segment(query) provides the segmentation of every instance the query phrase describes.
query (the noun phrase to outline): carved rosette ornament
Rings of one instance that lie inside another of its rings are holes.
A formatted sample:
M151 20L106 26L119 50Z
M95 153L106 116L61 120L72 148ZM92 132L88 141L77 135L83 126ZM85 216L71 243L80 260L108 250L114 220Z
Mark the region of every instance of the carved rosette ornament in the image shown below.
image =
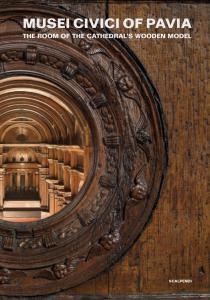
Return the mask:
M0 77L21 76L40 77L50 82L67 94L66 105L71 102L78 107L90 126L94 149L93 163L88 178L81 191L67 207L52 217L36 222L22 224L0 221L0 295L20 295L20 296L52 293L75 286L97 275L119 259L130 247L141 232L151 214L158 197L165 173L166 163L166 136L158 94L140 64L118 41L101 39L74 39L72 35L69 40L23 39L22 17L30 17L32 9L34 17L67 17L72 19L77 17L70 12L42 6L25 6L1 8L0 15L0 23L8 24L8 35L0 34ZM65 30L71 34L76 30L70 28ZM84 29L81 33L87 34L91 29ZM12 23L12 32L9 28Z

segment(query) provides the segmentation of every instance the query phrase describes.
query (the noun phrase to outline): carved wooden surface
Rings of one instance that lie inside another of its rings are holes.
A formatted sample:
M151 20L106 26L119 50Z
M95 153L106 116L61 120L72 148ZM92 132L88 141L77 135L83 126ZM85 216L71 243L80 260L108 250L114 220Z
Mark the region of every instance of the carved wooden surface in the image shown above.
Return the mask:
M0 13L1 32L0 59L2 67L0 74L1 78L16 76L29 76L32 81L37 77L42 78L53 84L52 89L57 93L64 104L78 113L81 119L85 118L90 129L93 148L92 166L84 186L65 209L47 219L23 224L0 221L0 258L1 262L0 275L1 295L21 296L42 295L58 292L77 285L97 275L112 265L128 250L145 226L158 199L159 193L165 176L167 163L167 136L159 96L143 70L129 55L119 42L75 37L73 33L81 33L83 30L76 30L72 25L66 30L70 35L68 41L57 40L23 39L22 17L30 18L33 9L33 16L41 17L64 16L74 19L75 15L69 11L46 6L20 5L16 8L11 6L2 7ZM44 27L41 32L54 32ZM39 90L44 89L40 83Z
M80 299L93 299L94 295L103 294L102 299L107 299L111 295L124 294L119 299L127 299L127 294L153 293L198 292L190 297L197 300L199 293L208 293L210 284L209 255L209 223L208 178L207 174L209 157L208 142L208 107L207 96L208 22L209 8L208 4L183 4L171 3L167 4L161 3L140 3L138 7L130 2L126 4L114 3L110 1L109 10L109 16L126 17L137 17L141 16L145 18L149 15L171 17L175 15L182 17L186 16L194 19L193 40L160 40L156 42L152 40L126 41L144 65L160 94L168 126L169 144L169 167L163 192L153 216L142 235L125 257L108 271L77 287L62 293L61 299L66 299L66 294L89 295L89 297L83 295ZM81 5L77 6L78 11L85 15L95 16L91 11L95 4L89 5L88 9ZM192 278L192 284L169 284L168 279L183 279ZM65 274L66 264L59 266L57 275L60 267ZM165 295L165 299L171 299L170 295ZM157 299L162 299L162 296L153 296ZM138 176L134 181L138 184ZM208 295L202 299L209 299Z
M208 144L209 134L209 101L207 97L208 88L209 34L208 28L209 12L209 5L202 3L158 3L142 3L135 4L131 2L127 4L109 2L109 16L122 18L129 17L140 17L145 18L149 16L160 17L190 17L193 21L192 40L125 40L144 65L160 94L167 123L169 139L169 164L165 186L152 219L139 239L125 257L108 272L85 284L70 291L68 293L89 294L124 294L155 293L193 292L208 293L210 284L209 238L210 224L209 211L210 207L209 198L209 148ZM192 284L169 284L168 279L192 278ZM143 27L142 33L147 30Z

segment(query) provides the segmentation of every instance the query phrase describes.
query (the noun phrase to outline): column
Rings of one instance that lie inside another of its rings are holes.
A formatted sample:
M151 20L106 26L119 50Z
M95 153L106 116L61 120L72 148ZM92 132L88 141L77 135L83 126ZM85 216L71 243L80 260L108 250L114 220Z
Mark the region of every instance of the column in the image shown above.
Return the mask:
M70 174L70 178L71 192L72 196L76 195L78 192L79 184L79 180L78 171L74 170L71 170Z
M2 167L4 163L4 150L2 145L0 148L0 166ZM7 155L7 154L6 153L6 155Z
M54 164L54 177L57 178L58 178L58 164L56 159L53 160Z
M13 190L14 189L13 184L13 173L9 173L9 191Z
M27 173L25 173L25 190L28 191L29 187L29 182L28 177L29 179L29 174Z
M76 168L77 164L77 152L76 152L74 148L74 150L72 149L70 153L71 153L71 163L70 164L72 168Z
M5 182L4 178L5 174L5 169L1 168L0 171L0 209L3 209L4 193L5 195L4 186L4 180Z
M59 181L63 181L63 168L62 168L64 164L62 162L58 162L58 179Z
M56 210L55 198L54 189L51 188L48 190L49 194L49 210L51 215L55 214Z
M35 190L36 184L36 176L34 172L32 174L32 184L33 192Z
M50 178L46 179L46 181L48 185L48 190L49 206L49 211L51 215L57 212L57 205L56 200L57 202L56 194L57 196L57 191L56 187L58 184L58 180L54 179L48 179Z
M40 168L39 171L39 186L41 202L41 207L44 209L48 209L49 205L48 200L48 186L46 180L48 173L48 168Z
M17 173L17 190L20 191L20 173Z
M35 187L37 193L39 190L39 175L37 171L35 174Z
M49 167L49 176L50 178L54 178L54 163L53 159L48 159Z
M64 165L63 168L63 172L64 186L65 190L70 190L70 175L71 167L66 165Z
M54 206L55 212L54 210L55 213L59 211L60 209L58 203L58 190L54 190L54 202L55 208Z

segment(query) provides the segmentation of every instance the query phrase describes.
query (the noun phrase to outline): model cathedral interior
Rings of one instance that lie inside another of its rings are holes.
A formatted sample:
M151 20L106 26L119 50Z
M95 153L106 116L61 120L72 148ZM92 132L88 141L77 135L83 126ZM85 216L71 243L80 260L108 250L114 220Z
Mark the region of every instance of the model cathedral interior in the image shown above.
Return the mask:
M58 212L71 202L82 187L89 171L92 149L91 144L90 131L84 116L71 99L71 95L54 84L43 79L27 76L11 77L0 80L0 177L0 218L4 220L16 222L28 222L37 220L48 217Z

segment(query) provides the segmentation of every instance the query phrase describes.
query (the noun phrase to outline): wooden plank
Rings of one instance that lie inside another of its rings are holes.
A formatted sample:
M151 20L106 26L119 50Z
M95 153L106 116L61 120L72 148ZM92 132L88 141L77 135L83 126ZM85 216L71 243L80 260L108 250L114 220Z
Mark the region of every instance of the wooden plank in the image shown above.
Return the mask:
M125 294L142 292L146 293L157 292L166 293L170 291L174 293L181 291L185 292L192 291L205 292L209 290L210 282L209 247L208 239L210 224L209 216L208 185L209 179L207 175L209 162L209 155L208 142L209 136L207 131L209 112L209 106L207 99L208 45L208 26L209 6L205 4L155 3L147 3L143 2L136 4L131 2L117 4L111 1L109 5L109 17L129 18L141 17L145 18L149 16L158 17L189 17L193 21L192 40L125 40L144 65L160 94L168 126L169 144L169 167L164 189L152 219L141 237L124 258L113 267L109 273L109 294ZM100 284L97 288L97 292L105 291L107 286L107 276L99 278ZM192 283L179 284L169 283L169 279L192 279ZM77 288L77 293L89 291L88 283ZM184 295L189 299L199 297L198 293L194 296ZM140 32L148 32L145 27ZM130 299L124 296L119 299ZM179 296L174 294L174 299ZM124 32L132 32L130 29Z
M142 292L159 292L198 291L203 292L209 290L210 283L209 256L209 221L208 180L207 176L209 155L207 131L209 111L209 105L207 101L208 44L208 26L209 6L205 4L149 3L138 4L128 3L116 4L111 2L109 6L109 16L122 19L139 17L146 18L151 16L155 18L162 17L188 17L193 21L192 40L137 40L133 39L125 41L145 66L160 94L168 126L169 142L169 166L166 183L157 207L154 212L152 220L137 243L140 249L139 254L140 261L139 270L139 285L132 280L132 269L126 262L134 257L136 245L132 248L124 259L114 267L110 273L110 294L123 293L132 289ZM169 283L169 279L192 279L192 283L177 284ZM134 33L133 29L124 31ZM148 32L144 26L142 32ZM176 32L181 30L172 30Z
M102 274L96 278L66 292L61 296L55 296L55 299L178 299L184 298L191 299L209 299L210 295L204 293L209 292L210 280L209 243L209 230L210 226L209 213L210 208L209 197L209 182L208 171L210 151L208 147L209 133L208 129L209 105L207 98L208 88L208 49L209 45L208 32L209 6L205 4L158 3L146 1L133 3L133 1L121 2L109 1L109 17L132 18L139 17L146 18L150 16L171 18L175 16L191 18L194 27L190 32L192 39L188 40L126 40L126 42L145 66L160 94L168 126L169 146L169 165L167 179L161 197L150 221L141 237L129 251L126 256L109 271ZM88 17L104 16L104 2L86 3L67 3L63 1L60 5L67 9L71 9ZM177 279L190 279L193 283L184 283L168 282ZM147 32L147 28L143 27L141 32ZM196 294L183 294L196 291ZM95 296L99 294L106 295L101 297ZM135 32L129 29L124 32ZM69 296L75 293L79 296ZM181 291L181 295L175 294ZM160 295L155 293L165 293ZM107 295L117 295L112 297Z

